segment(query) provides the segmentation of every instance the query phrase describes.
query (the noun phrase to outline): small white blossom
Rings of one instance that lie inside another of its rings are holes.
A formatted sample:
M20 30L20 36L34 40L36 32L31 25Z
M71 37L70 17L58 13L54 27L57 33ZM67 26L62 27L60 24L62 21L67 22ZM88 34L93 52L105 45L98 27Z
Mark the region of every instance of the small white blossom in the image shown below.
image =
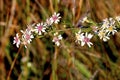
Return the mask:
M45 28L46 25L42 23L38 23L36 27L35 28L35 32L39 34L40 35L43 33L41 32L45 32L46 26Z
M106 30L107 33L108 31L107 35L109 36L111 32L113 36L117 31L115 26L109 26Z
M33 34L31 32L25 31L22 36L26 41L30 44L30 43L32 40L32 38L34 38Z
M49 26L53 24L52 18L48 18L47 20L46 18L46 25Z
M110 39L109 37L111 32L113 36L117 31L115 25L115 20L112 18L107 18L103 20L103 23L98 33L98 37L99 36L101 40L102 38L104 42L105 40L105 42Z
M78 33L75 33L76 37L76 41L74 42L78 42L77 43L82 45L80 46L84 46L86 44L90 47L92 46L90 45L94 45L90 42L90 39L94 36L91 34L86 33L88 32L84 33L81 33L81 29Z
M98 32L98 36L99 36L101 40L102 38L104 42L105 42L110 39L106 33L106 32L102 30Z
M94 44L90 42L90 39L94 36L92 34L88 34L86 31L85 36L83 33L81 37L82 38L81 42L81 46L84 46L86 44L90 47L92 47L90 46Z
M109 23L108 22L104 22L101 27L102 31L103 30L109 27Z
M35 23L31 24L33 25L27 25L27 27L26 31L30 32L34 32L34 28L33 28L35 25Z
M62 40L62 36L60 35L57 36L57 32L56 34L55 32L54 37L52 41L53 42L58 46L60 46L60 42L58 41Z
M82 34L80 29L78 33L75 33L76 38L75 43L76 41L79 45L82 39L82 37L84 33L83 32Z
M86 15L81 21L82 23L87 22L88 22L88 17Z
M112 18L107 18L103 20L103 23L101 27L102 30L106 29L110 26L114 26L115 24L115 20Z
M25 46L26 49L28 47L26 46L27 44L31 44L30 43L34 37L32 33L30 33L32 32L26 29L26 31L21 30L22 34L23 32L22 39L22 44L24 44Z
M51 21L57 24L59 24L57 23L61 20L58 20L62 17L60 17L60 13L55 14L57 13L56 12L52 15L51 20Z
M92 30L96 33L98 33L98 26L91 26Z
M18 33L17 32L16 37L14 37L13 45L14 44L16 44L17 48L19 47L21 41L20 41Z

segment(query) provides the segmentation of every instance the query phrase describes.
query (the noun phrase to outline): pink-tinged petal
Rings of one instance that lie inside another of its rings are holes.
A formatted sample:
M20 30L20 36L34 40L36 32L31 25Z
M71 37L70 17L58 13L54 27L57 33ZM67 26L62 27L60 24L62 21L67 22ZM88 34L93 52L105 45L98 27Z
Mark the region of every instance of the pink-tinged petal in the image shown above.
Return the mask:
M39 31L39 35L42 35L41 31L40 33Z
M16 44L17 48L19 48L19 44Z
M56 37L54 37L53 40L53 42L56 42L60 40Z
M90 47L92 46L88 43L87 42L88 47Z
M17 42L14 40L13 43L14 44Z
M86 44L90 47L92 47L90 46L94 44L90 42L89 42Z
M45 32L45 28L44 29L43 27L42 32Z
M31 38L34 38L33 34L32 36L31 34Z
M58 40L55 44L58 46L60 46L60 44Z
M46 24L49 26L52 25L53 21L52 22L52 18L50 18L46 20Z
M81 33L80 36L81 40L83 40L85 36L84 37L84 33Z
M85 42L81 42L81 46L84 46L85 44Z
M56 15L59 16L61 14L59 13Z
M62 38L61 34L60 36L59 34L58 39L61 40Z
M19 47L20 43L20 41L18 33L17 33L15 38L14 36L13 44L16 44L17 48Z
M88 34L88 38L90 39L94 36L92 34Z

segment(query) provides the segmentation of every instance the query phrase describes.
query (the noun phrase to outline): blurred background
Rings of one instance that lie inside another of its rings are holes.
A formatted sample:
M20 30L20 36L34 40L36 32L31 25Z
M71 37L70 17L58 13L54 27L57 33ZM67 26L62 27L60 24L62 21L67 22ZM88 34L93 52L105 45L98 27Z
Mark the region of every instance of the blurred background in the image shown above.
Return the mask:
M98 23L102 21L104 19L110 17L120 16L120 0L0 0L0 80L120 80L120 32L117 32L115 35L110 37L111 38L108 42L104 42L102 41L96 36L92 39L92 43L95 44L90 48L87 47L89 46L80 47L82 46L76 44L75 41L74 34L72 34L72 30L67 30L63 35L64 40L63 40L61 45L60 47L56 47L52 42L52 38L50 36L46 36L42 38L35 38L26 50L23 46L17 49L15 45L13 45L13 38L17 32L18 34L22 28L24 30L26 29L28 24L38 23L39 22L44 21L48 18L55 12L59 12L62 18L61 19L60 23L57 25L61 30L67 27L75 26L80 19L85 16L89 16L92 20Z

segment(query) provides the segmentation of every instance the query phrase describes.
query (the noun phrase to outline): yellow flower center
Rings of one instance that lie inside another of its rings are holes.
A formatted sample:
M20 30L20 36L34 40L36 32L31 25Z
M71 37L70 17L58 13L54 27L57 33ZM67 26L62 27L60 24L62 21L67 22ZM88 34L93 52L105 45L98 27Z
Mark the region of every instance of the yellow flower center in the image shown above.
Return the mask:
M99 34L101 35L99 36L104 36L106 34L102 31L101 30Z
M111 25L108 29L109 31L113 31L113 27Z

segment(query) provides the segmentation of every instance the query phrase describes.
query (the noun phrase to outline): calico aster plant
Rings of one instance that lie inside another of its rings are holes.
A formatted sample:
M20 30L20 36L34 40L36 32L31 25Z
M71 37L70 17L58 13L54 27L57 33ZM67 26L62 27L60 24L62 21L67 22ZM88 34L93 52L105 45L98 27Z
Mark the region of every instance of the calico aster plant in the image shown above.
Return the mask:
M18 32L14 38L13 44L17 44L16 45L19 49L19 45L22 44L26 47L24 48L27 48L27 45L30 44L35 37L34 35L39 35L37 36L42 35L47 31L45 30L51 28L48 26L51 26L53 24L58 24L59 21L60 23L60 17L61 19L60 14L61 13L57 13L55 12L50 18L46 19L46 22L43 22L31 25L28 25L28 27L25 31L21 30L22 35L20 38ZM58 41L62 40L62 36L57 34L58 35L54 35L57 33L54 33L53 43L54 42L58 47L60 44L60 42Z
M96 25L100 23L96 23L90 20L89 19L86 15L82 20L80 20L82 24L85 23L92 23L93 26L90 27L92 31L87 32L83 31L85 32L82 32L82 28L78 29L80 28L76 28L76 30L80 29L79 30L78 32L75 32L75 37L76 35L75 39L77 39L74 41L82 46L85 46L83 45L87 44L89 48L90 47L93 45L94 45L91 41L91 40L95 34L96 35L100 37L99 38L103 40L105 42L109 40L111 35L114 35L117 31L118 26L120 26L120 16L118 16L114 18L108 18L104 19L101 23L101 25ZM50 26L54 25L52 24L57 24L59 23L61 18L60 13L56 13L56 11L50 18L46 19L46 22L36 23L38 24L29 25L27 29L24 31L25 30L21 30L21 34L22 32L21 38L18 32L14 38L13 44L17 44L16 45L18 49L21 43L22 44L26 47L24 48L27 48L27 45L31 43L34 38L37 37L34 35L43 35L43 37L45 32L46 34L48 29L49 31ZM53 36L53 40L51 41L55 43L55 45L59 46L61 45L60 42L63 38L61 34L58 33L60 32L56 30L55 32L54 30ZM53 30L51 29L50 29L51 31ZM72 27L71 29L73 29Z

